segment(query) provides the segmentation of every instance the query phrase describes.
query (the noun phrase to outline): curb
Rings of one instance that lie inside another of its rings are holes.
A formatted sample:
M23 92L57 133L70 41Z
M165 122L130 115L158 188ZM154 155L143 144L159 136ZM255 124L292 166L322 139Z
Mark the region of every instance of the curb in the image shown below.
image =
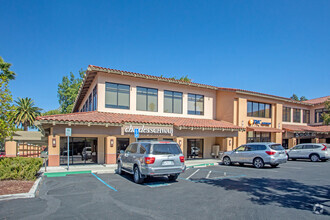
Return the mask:
M189 168L201 167L212 166L217 166L220 164L218 163L206 163L204 164L200 164L188 166L186 167Z
M38 188L40 182L42 178L40 175L35 182L28 193L20 193L14 194L0 195L0 201L7 200L23 198L35 198L35 195Z

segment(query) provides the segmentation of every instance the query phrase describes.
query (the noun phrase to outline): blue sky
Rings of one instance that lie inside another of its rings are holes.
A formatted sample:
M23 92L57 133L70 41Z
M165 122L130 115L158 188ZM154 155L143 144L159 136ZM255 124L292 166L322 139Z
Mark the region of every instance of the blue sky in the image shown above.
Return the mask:
M17 79L11 82L10 87L14 97L32 97L35 101L36 105L46 110L58 108L57 87L63 76L71 72L77 73L80 68L86 69L89 64L154 75L177 76L187 75L196 82L224 87L239 88L287 97L295 93L299 96L305 95L308 99L330 95L330 1L325 0L311 1L294 0L290 1L240 1L236 0L220 1L155 1L88 1L78 0L16 1L0 0L1 9L0 54L6 61L13 64L12 68L17 74Z

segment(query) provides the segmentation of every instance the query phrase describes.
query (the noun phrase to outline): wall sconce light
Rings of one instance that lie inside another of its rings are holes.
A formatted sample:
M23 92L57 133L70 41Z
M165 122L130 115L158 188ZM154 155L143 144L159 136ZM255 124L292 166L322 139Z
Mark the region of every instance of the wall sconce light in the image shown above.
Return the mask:
M278 129L282 128L281 127L281 124L279 122L278 124Z
M113 147L114 143L114 140L112 139L110 139L110 147Z
M182 142L182 140L179 140L179 145L181 148Z
M56 138L53 138L52 141L52 146L55 147L56 147Z
M244 126L244 120L242 120L241 125L243 128Z

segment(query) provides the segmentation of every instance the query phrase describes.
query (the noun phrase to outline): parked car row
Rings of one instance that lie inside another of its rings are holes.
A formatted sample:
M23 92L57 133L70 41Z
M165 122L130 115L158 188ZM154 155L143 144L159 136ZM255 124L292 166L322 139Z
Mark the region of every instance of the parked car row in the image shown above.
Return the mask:
M296 160L297 159L309 159L314 162L321 161L325 161L330 159L330 144L318 144L314 143L304 144L300 144L286 151L280 144L272 143L249 143L239 147L232 151L225 152L222 157L223 164L228 166L233 163L237 163L241 165L248 164L253 164L257 168L262 168L265 164L269 164L273 167L277 167L279 164L286 163L288 159Z

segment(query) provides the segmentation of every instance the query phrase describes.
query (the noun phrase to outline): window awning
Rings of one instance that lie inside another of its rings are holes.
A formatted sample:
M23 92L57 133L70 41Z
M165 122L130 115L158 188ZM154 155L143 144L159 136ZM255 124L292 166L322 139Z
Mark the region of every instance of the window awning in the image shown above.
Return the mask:
M280 129L273 128L267 127L247 127L247 131L251 131L262 132L271 132L276 133L280 133L283 131Z

